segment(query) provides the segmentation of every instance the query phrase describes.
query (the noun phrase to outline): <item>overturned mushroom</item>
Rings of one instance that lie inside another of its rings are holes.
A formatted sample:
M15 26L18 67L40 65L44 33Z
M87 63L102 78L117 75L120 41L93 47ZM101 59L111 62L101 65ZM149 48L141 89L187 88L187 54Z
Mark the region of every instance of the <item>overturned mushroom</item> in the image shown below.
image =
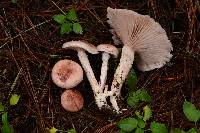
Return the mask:
M61 98L61 104L64 109L70 112L76 112L82 109L83 108L84 100L80 92L79 92L75 90L67 89L69 90L66 90L62 93Z
M103 92L103 88L104 89L107 77L108 65L108 61L110 57L111 54L115 59L117 57L119 52L118 53L118 49L114 46L110 44L101 44L97 46L98 51L102 52L102 63L101 70L100 83L100 87Z
M112 96L110 96L110 101L117 112L119 112L119 108L117 105L117 99L119 98L122 85L126 78L133 63L135 53L139 54L139 59L137 63L138 69L142 71L148 71L153 69L162 67L165 63L169 61L172 56L169 52L173 50L172 45L169 40L164 29L160 25L147 15L141 15L133 11L124 9L113 9L108 7L107 12L108 22L113 29L114 30L110 30L114 33L114 38L118 37L119 41L117 42L122 42L124 46L123 45L120 62L116 70L110 91L114 92Z
M58 86L62 88L63 88L67 89L72 88L79 84L83 79L83 71L81 67L78 63L74 62L75 61L64 59L66 60L61 60L57 62L54 66L52 70L51 76L54 83Z

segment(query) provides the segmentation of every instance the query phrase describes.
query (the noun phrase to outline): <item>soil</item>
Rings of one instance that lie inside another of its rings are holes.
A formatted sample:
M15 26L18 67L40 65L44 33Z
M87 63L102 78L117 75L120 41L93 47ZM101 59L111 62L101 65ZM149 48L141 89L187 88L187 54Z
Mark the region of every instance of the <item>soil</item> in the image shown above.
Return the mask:
M39 133L44 132L46 128L54 127L60 130L66 131L74 127L78 133L110 133L119 132L115 123L124 118L133 116L135 110L142 109L143 104L136 109L129 108L123 114L117 115L98 109L94 101L93 92L85 75L84 80L75 88L81 92L85 99L84 107L81 111L72 113L63 109L60 102L60 96L64 90L58 87L52 82L51 75L52 68L56 62L62 59L72 59L80 64L76 52L72 50L65 50L61 48L63 43L72 40L84 40L89 42L96 46L102 43L113 43L112 36L109 30L110 28L107 22L106 13L106 7L131 9L139 13L149 15L157 21L166 31L169 38L173 45L173 58L164 67L147 72L142 72L137 69L135 63L133 67L136 71L138 79L137 88L144 87L148 92L152 96L153 100L150 105L153 112L153 116L152 120L166 124L168 129L175 128L179 128L187 130L193 127L200 128L200 123L196 123L189 122L183 113L182 108L183 102L186 100L194 103L197 108L200 109L200 15L200 3L196 0L112 0L63 0L53 1L43 0L45 1L35 0L31 1L27 0L20 0L15 4L11 3L11 0L0 0L0 101L5 105L8 112L9 122L13 126L16 133ZM83 35L71 33L68 35L60 35L59 26L52 18L53 15L62 13L60 9L67 11L73 7L77 12L80 22L83 27ZM97 78L99 80L101 64L101 55L92 55L88 54L92 67ZM21 96L18 104L14 106L9 106L9 99L13 92ZM111 58L110 61L108 84L112 83L112 77L114 73L115 60Z

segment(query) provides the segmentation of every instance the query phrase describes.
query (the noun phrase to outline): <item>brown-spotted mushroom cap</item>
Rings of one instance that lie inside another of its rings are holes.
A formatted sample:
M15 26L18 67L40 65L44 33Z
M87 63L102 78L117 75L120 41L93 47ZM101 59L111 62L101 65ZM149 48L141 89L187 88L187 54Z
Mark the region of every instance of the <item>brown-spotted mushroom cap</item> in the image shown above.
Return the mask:
M169 61L172 56L170 53L173 50L172 45L169 40L164 29L162 28L160 24L154 21L150 16L146 15L141 15L133 11L125 9L114 9L107 7L107 14L108 22L112 28L111 32L114 33L114 39L118 38L120 40L117 42L122 42L123 46L121 55L120 62L115 72L111 88L111 91L113 91L113 96L110 97L110 100L113 106L117 111L119 110L118 106L113 105L117 105L117 99L120 95L121 88L132 66L134 59L134 55L136 52L139 56L137 63L138 69L142 71L148 71L153 69L162 67L165 63Z
M64 109L70 112L76 112L82 109L84 104L84 100L80 92L79 92L75 90L67 89L69 90L66 90L62 93L61 98L61 104Z
M52 70L51 76L54 83L58 86L62 88L66 88L67 89L72 88L78 85L83 79L83 71L80 65L77 63L71 60L63 59L65 60L61 60L57 62L54 66Z

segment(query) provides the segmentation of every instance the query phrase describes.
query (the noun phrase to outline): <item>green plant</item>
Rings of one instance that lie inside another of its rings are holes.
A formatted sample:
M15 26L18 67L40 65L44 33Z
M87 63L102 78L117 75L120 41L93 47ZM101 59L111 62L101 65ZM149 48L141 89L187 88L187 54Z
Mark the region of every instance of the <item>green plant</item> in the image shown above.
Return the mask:
M143 113L140 113L140 111L135 111L135 117L132 117L126 118L122 120L117 124L120 129L120 131L121 133L130 132L140 133L144 133L146 127L146 123L152 116L152 112L149 106L147 104L144 108L143 106ZM191 103L187 101L185 101L183 105L183 111L188 120L196 123L200 118L200 111L196 109L196 107ZM160 123L155 121L154 121L150 123L150 128L149 130L153 133L168 133L168 130L165 124ZM198 132L196 128L192 128L187 131L177 128L176 128L169 130L169 133L196 133Z
M126 79L125 84L128 88L129 90L129 91L137 89L136 88L137 80L137 76L133 68L132 68L129 73Z
M137 133L142 133L144 132L145 124L146 126L146 121L150 119L152 115L152 113L150 108L147 104L143 109L143 114L139 114L141 113L138 111L135 112L136 116L132 118L132 117L127 118L123 119L122 120L117 123L119 124L117 124L120 129L121 132L130 132L135 131Z
M127 97L127 103L129 106L135 108L133 107L137 107L140 102L145 102L150 103L152 99L151 97L144 88L138 89L136 92L136 89L137 77L135 72L134 69L131 69L127 77L125 84L127 87L129 91Z
M56 129L55 127L51 127L53 128L47 130L51 133L61 132L72 133L77 133L75 129L70 129L66 131Z
M10 105L16 105L18 103L20 96L21 95L13 94L10 99Z
M168 133L168 130L166 126L164 125L166 124L162 124L154 121L155 122L151 122L150 128L152 132L153 133L162 133L160 132L164 133Z
M126 118L124 119L120 121L119 120L118 126L122 131L126 132L130 132L134 130L137 126L138 122L137 119L133 118Z
M196 123L200 118L200 111L196 109L195 105L187 101L185 101L183 105L183 111L188 120Z
M140 89L136 91L132 91L128 93L127 102L127 103L129 106L134 108L138 106L140 104L138 103L145 102L150 103L152 99L150 95L148 94L146 90L142 88L143 89Z
M79 21L78 18L78 17L75 10L73 9L71 9L71 11L70 9L66 15L64 14L58 14L53 16L53 18L60 26L60 33L61 35L66 34L68 34L73 31L74 33L78 34L82 34L83 30L82 31L82 27L78 21Z
M117 125L120 129L120 133L132 132L137 133L143 133L146 131L144 130L146 127L146 123L152 116L152 112L149 106L147 104L144 108L143 106L143 113L142 113L139 111L135 111L135 117L131 117L120 120L117 124ZM129 74L127 78L125 83L129 90L127 98L127 104L132 107L136 107L142 102L146 102L150 103L152 99L150 95L148 94L146 90L142 88L135 91L136 87L137 77L135 71L132 69ZM183 111L188 120L196 123L200 118L200 110L196 109L195 105L187 101L185 101L183 105ZM149 130L153 133L168 133L168 130L165 124L160 123L155 121L154 121L150 123L150 128ZM178 128L175 128L170 130L170 133L197 133L197 129L196 128L192 128L186 132L186 131L183 130Z
M0 103L0 113L1 115L2 113L1 118L3 125L1 128L1 132L4 133L13 133L14 131L13 127L11 127L13 126L9 124L8 118L8 114L5 107L2 103L1 101ZM15 105L18 103L20 96L16 94L12 94L10 100L10 106Z

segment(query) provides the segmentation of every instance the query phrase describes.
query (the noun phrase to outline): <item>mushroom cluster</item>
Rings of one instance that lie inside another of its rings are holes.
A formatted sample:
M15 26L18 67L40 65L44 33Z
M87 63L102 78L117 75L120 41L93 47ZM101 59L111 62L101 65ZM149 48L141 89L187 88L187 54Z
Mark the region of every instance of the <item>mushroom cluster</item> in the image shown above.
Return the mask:
M51 76L53 81L58 87L65 88L66 90L62 93L61 98L61 104L65 110L72 112L75 112L80 110L83 106L84 100L80 92L71 89L73 88L79 84L83 79L83 71L80 65L72 60L65 59L57 62L54 66L52 70Z
M73 41L67 42L63 44L62 48L67 49L72 49L77 51L80 62L84 70L93 91L96 103L100 110L103 107L109 108L118 113L119 113L123 110L118 106L118 100L120 100L120 96L122 86L132 66L134 59L135 53L140 57L136 62L138 69L142 71L147 71L162 67L164 64L170 60L172 56L170 52L173 50L172 45L167 36L165 30L161 26L161 25L147 15L142 15L130 10L122 9L114 9L107 7L107 14L108 22L112 29L110 30L113 35L113 40L116 45L121 44L122 46L120 61L114 75L112 83L110 87L106 84L109 58L112 57L116 58L119 53L118 49L114 46L110 44L101 44L96 47L88 42L82 41ZM83 77L77 75L82 73L84 73L80 71L75 74L77 79L73 79L70 83L67 83L67 79L70 77L67 73L75 72L78 68L68 71L62 69L68 66L62 66L56 65L59 67L52 70L52 75L56 74L56 79L52 77L53 81L59 86L63 88L72 88L77 85L81 81ZM100 81L98 82L95 76L86 53L95 54L102 53L102 63L101 70ZM62 99L67 99L64 95ZM109 105L107 101L109 96ZM78 95L78 93L72 95ZM77 106L76 109L80 109Z

